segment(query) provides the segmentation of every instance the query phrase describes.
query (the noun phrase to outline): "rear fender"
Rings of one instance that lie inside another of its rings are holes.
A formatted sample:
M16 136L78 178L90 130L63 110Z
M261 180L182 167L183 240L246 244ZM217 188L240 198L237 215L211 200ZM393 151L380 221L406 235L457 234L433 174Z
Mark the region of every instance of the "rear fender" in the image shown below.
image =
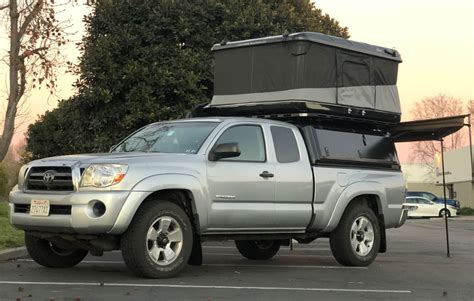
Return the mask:
M350 185L342 192L337 201L333 211L326 226L322 232L330 232L334 230L337 226L345 210L350 203L357 198L361 196L368 195L375 196L376 201L379 212L374 212L378 215L382 215L387 207L387 200L385 190L383 186L379 183L375 182L357 182Z

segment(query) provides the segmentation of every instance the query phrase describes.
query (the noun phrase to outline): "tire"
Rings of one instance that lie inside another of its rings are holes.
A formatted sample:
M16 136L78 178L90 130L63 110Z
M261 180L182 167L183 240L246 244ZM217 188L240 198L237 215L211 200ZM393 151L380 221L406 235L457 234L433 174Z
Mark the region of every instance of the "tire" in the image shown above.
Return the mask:
M249 259L254 260L266 260L270 259L277 254L280 248L280 244L281 244L279 240L236 240L235 243L238 250L240 254Z
M31 258L37 263L43 266L51 268L69 268L74 266L81 262L88 253L87 250L78 249L74 249L68 250L59 248L52 243L47 240L36 237L29 234L25 231L25 242L26 248Z
M337 227L330 235L330 245L332 253L335 258L340 264L348 266L368 266L374 261L378 253L380 247L381 239L380 225L376 216L372 210L363 204L354 203L347 207Z
M451 212L447 209L443 209L445 208L441 209L439 213L439 217L444 217L445 213L449 219L450 216L451 218Z
M121 238L121 247L123 259L130 270L138 276L148 278L169 278L174 276L183 270L187 263L191 253L193 245L193 233L191 223L187 215L182 208L175 204L167 201L161 201L157 200L144 203L137 211L129 227Z

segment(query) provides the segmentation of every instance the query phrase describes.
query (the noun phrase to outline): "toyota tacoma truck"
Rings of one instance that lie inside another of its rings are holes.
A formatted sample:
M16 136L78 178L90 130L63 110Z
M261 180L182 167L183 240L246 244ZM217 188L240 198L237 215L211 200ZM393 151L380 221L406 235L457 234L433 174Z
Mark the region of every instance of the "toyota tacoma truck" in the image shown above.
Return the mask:
M201 242L208 240L235 240L236 249L245 257L254 260L272 259L282 245L289 245L293 239L301 243L309 243L320 237L328 237L333 255L340 264L352 266L366 266L373 262L378 253L386 251L385 229L402 226L408 214L402 206L405 195L405 185L391 135L382 131L347 129L315 124L297 124L266 119L235 117L206 117L154 123L140 129L112 148L110 153L61 156L32 161L21 168L17 185L9 195L11 225L25 231L26 247L32 259L45 267L62 268L75 266L89 253L100 256L105 251L120 250L129 269L139 276L153 278L165 278L175 276L188 264L202 264Z

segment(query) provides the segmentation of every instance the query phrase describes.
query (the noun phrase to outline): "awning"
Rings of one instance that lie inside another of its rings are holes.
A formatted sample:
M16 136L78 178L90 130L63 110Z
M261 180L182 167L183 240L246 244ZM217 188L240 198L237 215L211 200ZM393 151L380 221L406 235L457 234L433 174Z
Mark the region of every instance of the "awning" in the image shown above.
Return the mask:
M466 125L465 118L470 115L459 115L457 116L445 117L441 118L401 122L393 128L391 132L395 142L411 142L416 141L439 140L447 136L456 132Z

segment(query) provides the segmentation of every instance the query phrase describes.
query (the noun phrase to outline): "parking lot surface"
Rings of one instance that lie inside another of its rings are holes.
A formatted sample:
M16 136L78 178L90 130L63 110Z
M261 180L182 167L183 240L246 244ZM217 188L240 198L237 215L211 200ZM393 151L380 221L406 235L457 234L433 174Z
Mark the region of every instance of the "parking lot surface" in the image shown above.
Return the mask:
M444 223L441 219L408 220L402 228L388 230L388 252L380 255L370 267L345 267L338 264L332 257L327 239L320 239L308 245L294 244L294 251L284 246L271 261L251 261L240 256L232 242L207 242L204 247L204 265L199 267L188 266L177 278L163 280L139 279L128 271L119 252L110 252L101 257L89 256L75 268L61 270L44 268L26 258L0 263L0 300L90 300L290 300L339 300L343 299L358 300L474 300L474 218L459 217L450 219L451 258L447 258Z

